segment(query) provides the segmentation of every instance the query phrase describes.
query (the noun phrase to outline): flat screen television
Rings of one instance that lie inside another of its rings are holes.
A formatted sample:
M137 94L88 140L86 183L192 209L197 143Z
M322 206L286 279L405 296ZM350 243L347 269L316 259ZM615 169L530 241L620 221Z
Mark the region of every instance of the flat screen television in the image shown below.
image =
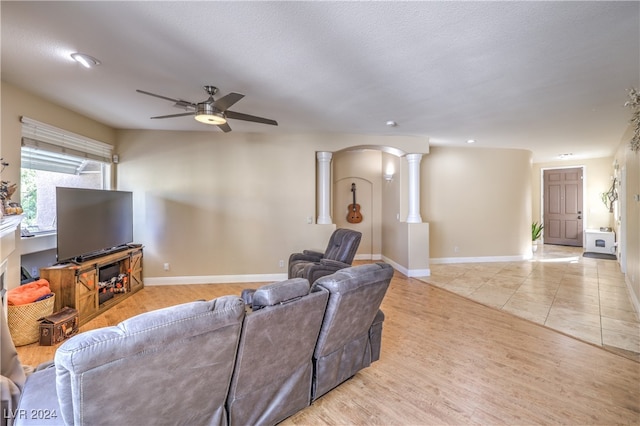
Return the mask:
M57 248L57 262L75 261L79 262L106 252L112 251L133 242L133 204L131 192L123 191L57 187L56 192Z

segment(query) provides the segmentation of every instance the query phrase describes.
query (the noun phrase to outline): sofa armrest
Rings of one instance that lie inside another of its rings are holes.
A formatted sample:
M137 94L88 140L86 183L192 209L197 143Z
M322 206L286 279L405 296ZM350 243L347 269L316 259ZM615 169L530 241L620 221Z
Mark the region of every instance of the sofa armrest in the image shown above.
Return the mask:
M320 263L325 269L335 271L351 267L352 265L342 262L334 260L326 259L321 259Z
M295 253L291 254L289 260L289 264L296 261L315 262L319 262L322 258L324 254L306 250L302 253Z
M324 257L324 253L316 250L303 250L303 254L305 255L312 256L318 258L318 260Z
M256 290L254 289L243 289L241 293L241 297L247 306L251 306L253 302L253 296Z
M312 250L305 250L301 253L294 253L290 255L288 265L288 274L287 278L309 278L305 275L303 275L303 271L308 264L312 264L317 263L323 258L323 254Z
M321 259L320 262L306 265L304 269L304 275L309 281L311 283L324 276L332 274L342 269L350 267L351 265L341 262L333 260L327 259Z

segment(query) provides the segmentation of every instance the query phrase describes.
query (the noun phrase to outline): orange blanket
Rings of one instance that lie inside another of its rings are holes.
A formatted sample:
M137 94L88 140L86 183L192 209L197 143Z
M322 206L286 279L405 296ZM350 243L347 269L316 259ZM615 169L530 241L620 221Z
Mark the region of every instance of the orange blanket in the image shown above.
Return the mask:
M11 289L7 291L7 301L8 305L21 305L35 302L36 300L45 295L51 293L48 280L40 279L39 280Z

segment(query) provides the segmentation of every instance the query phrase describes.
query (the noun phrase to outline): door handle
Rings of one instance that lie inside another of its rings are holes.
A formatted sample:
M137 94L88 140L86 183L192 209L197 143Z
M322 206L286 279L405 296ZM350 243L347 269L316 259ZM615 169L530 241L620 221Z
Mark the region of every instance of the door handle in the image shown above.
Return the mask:
M582 219L580 215L576 218L578 219Z

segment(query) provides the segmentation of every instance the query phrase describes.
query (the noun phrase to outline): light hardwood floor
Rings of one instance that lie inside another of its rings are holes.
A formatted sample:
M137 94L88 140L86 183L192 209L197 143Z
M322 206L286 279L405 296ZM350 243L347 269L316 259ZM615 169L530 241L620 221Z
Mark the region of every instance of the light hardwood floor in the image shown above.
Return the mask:
M382 306L385 316L381 359L295 415L284 421L281 425L370 425L555 424L640 424L640 363L631 360L508 313L488 307L416 279L408 278L396 272ZM82 331L116 323L130 316L158 308L201 298L207 299L227 294L239 294L243 288L256 287L261 284L150 286L83 326ZM56 347L41 347L35 344L19 348L20 357L24 363L35 364L52 358Z

